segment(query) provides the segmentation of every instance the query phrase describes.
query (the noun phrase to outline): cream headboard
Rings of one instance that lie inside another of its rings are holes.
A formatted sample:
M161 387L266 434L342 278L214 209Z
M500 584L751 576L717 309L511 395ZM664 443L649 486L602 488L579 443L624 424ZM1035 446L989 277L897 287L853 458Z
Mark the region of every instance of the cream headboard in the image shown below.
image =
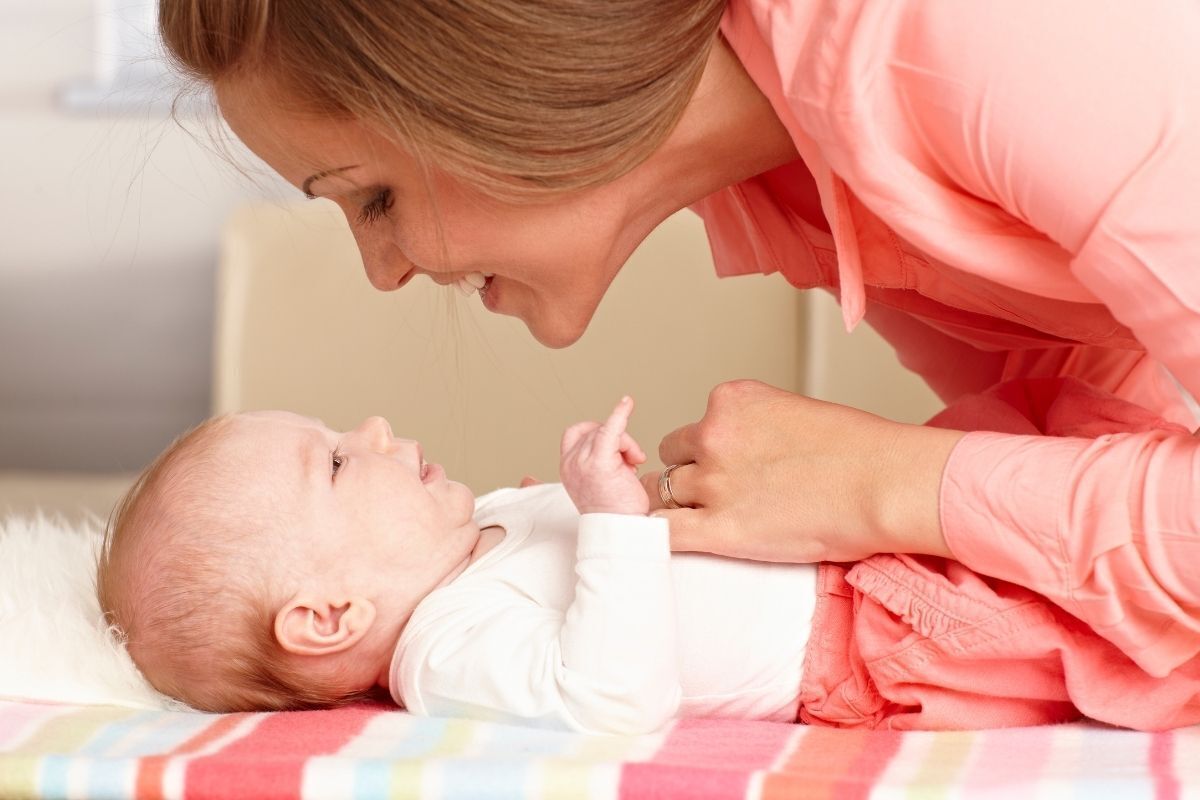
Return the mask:
M804 299L778 276L740 278L716 283L701 222L688 211L670 218L645 241L618 277L583 340L565 351L548 351L536 343L519 320L488 314L477 300L419 278L396 293L382 294L370 288L343 216L331 203L317 201L286 207L255 206L236 213L225 231L219 277L214 412L281 407L319 417L342 430L375 413L388 417L396 434L421 439L428 457L479 492L514 483L525 473L556 480L559 436L568 423L602 417L624 392L635 396L637 407L631 429L653 460L662 434L703 414L708 390L719 381L747 376L799 391L803 367Z

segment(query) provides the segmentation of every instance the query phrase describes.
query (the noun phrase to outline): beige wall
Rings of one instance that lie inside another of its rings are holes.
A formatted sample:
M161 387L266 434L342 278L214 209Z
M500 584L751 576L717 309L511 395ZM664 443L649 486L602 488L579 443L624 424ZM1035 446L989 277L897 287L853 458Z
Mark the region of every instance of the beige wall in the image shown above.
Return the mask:
M527 472L552 481L556 476L558 434L570 422L601 416L622 393L633 393L639 404L631 429L651 454L662 434L702 415L708 390L722 380L748 376L906 421L921 421L936 411L936 400L918 379L900 369L887 345L866 326L846 335L835 302L824 292L796 293L777 276L716 280L701 223L687 211L670 219L644 243L615 282L586 336L571 349L550 352L536 344L519 321L485 313L477 300L420 279L399 293L381 294L369 288L343 218L334 207L321 201L285 207L255 206L239 210L226 227L220 258L212 409L216 411L279 407L319 416L338 428L351 427L367 414L387 415L398 433L421 439L429 455L478 491L514 483ZM38 507L73 512L82 507L104 516L129 479L125 476L36 475L0 472L0 512Z
M193 118L194 138L155 109L89 111L63 105L64 90L96 80L96 30L107 14L92 0L0 0L0 136L10 157L0 160L5 241L0 256L0 440L0 493L0 514L7 507L73 508L72 496L105 514L117 480L109 472L138 469L180 429L207 412L217 237L231 209L257 198L295 195L261 169L249 180L211 155L203 125ZM278 322L246 348L248 402L313 408L343 426L369 411L385 411L455 457L480 485L512 481L523 468L549 475L558 428L577 418L600 415L618 394L630 390L641 403L633 429L649 444L665 430L700 415L708 388L722 378L753 376L908 419L924 417L918 385L900 375L887 351L868 330L845 337L822 294L797 295L776 278L745 278L720 284L713 278L699 222L684 214L654 236L617 283L584 342L564 353L549 353L534 345L518 322L482 315L477 303L424 285L388 299L369 292L352 255L341 254L347 284L327 284L319 268L292 286L281 271L250 314ZM314 267L341 262L316 259L303 248L325 247L298 233L291 260ZM367 338L373 358L347 358L342 334ZM306 356L286 350L298 342L312 358L312 377L297 378L294 367ZM345 223L329 218L335 250ZM276 266L291 263L264 250L258 255ZM63 470L95 470L95 479ZM89 480L103 491L89 494Z
M802 297L777 277L716 280L700 221L687 211L670 219L644 243L618 277L583 340L567 350L549 351L535 343L519 320L487 314L477 300L419 278L399 293L381 294L370 289L343 219L333 206L319 201L285 209L261 207L243 210L228 229L222 261L214 406L219 411L281 406L317 416L342 429L370 414L387 415L397 433L421 439L428 454L478 491L515 483L525 472L555 480L559 434L570 422L601 417L623 393L633 394L638 404L631 430L653 456L661 435L702 415L709 387L723 380L749 376L794 389L801 388L804 318Z
M806 313L806 364L803 381L805 393L818 398L850 405L898 421L914 423L924 423L942 407L940 400L919 377L900 366L890 345L864 322L851 333L846 333L839 306L831 295L822 291L809 291L805 295Z
M336 428L348 428L370 413L388 417L397 433L421 439L429 456L480 491L516 482L524 473L555 479L559 433L574 420L600 418L622 393L631 393L639 403L631 430L653 456L661 435L702 415L709 389L720 381L749 377L907 421L923 421L937 409L936 400L920 381L899 368L889 347L865 325L847 336L835 303L824 292L796 293L778 276L716 279L701 222L688 211L673 216L647 239L618 277L583 340L565 351L548 351L534 342L520 321L487 313L477 300L420 278L398 293L380 294L369 287L343 218L333 205L319 202L281 208L260 206L241 210L226 230L219 285L214 410L284 407L317 416Z

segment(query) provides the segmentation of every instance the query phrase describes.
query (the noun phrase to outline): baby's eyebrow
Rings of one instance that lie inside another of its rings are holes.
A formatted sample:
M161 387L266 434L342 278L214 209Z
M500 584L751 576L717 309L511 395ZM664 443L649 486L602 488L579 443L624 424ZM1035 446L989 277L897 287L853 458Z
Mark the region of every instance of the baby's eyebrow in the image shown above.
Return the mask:
M318 480L319 475L313 473L324 460L314 457L325 449L324 439L317 435L301 437L299 441L299 456L301 483L308 484Z

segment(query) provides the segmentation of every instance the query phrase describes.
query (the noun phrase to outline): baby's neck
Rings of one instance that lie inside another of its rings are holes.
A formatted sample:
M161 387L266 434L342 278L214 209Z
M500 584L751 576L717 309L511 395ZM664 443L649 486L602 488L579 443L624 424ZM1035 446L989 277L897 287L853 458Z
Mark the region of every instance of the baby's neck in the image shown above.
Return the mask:
M506 532L501 526L491 526L481 530L478 540L468 556L461 564L453 569L435 588L439 588L449 584L463 572L467 567L493 548L503 540ZM383 661L382 668L376 683L387 690L390 684L390 670L392 657L390 653ZM401 625L401 633L404 625ZM399 639L398 634L395 639Z
M503 540L506 532L501 526L492 526L481 530L479 538L468 559L467 565L473 563L486 553L492 549Z

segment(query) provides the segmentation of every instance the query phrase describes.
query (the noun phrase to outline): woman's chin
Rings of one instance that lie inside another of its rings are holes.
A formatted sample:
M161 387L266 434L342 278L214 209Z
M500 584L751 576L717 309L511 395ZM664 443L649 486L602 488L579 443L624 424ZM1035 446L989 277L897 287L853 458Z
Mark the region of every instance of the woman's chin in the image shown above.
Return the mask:
M547 313L546 303L515 306L489 305L488 310L498 314L515 317L521 320L538 343L548 348L557 349L568 347L580 339L585 332L591 319L591 315L578 315L574 317L564 314L558 309L550 309L551 313Z
M522 318L533 337L543 346L553 349L560 349L568 347L580 339L586 330L589 320L584 320L580 325L564 320L531 320Z
M490 280L482 297L484 307L490 312L520 319L537 342L543 346L554 349L566 348L579 340L586 331L603 297L605 286L593 291L576 284L565 290L560 286L543 292L532 291L527 285L496 275Z

